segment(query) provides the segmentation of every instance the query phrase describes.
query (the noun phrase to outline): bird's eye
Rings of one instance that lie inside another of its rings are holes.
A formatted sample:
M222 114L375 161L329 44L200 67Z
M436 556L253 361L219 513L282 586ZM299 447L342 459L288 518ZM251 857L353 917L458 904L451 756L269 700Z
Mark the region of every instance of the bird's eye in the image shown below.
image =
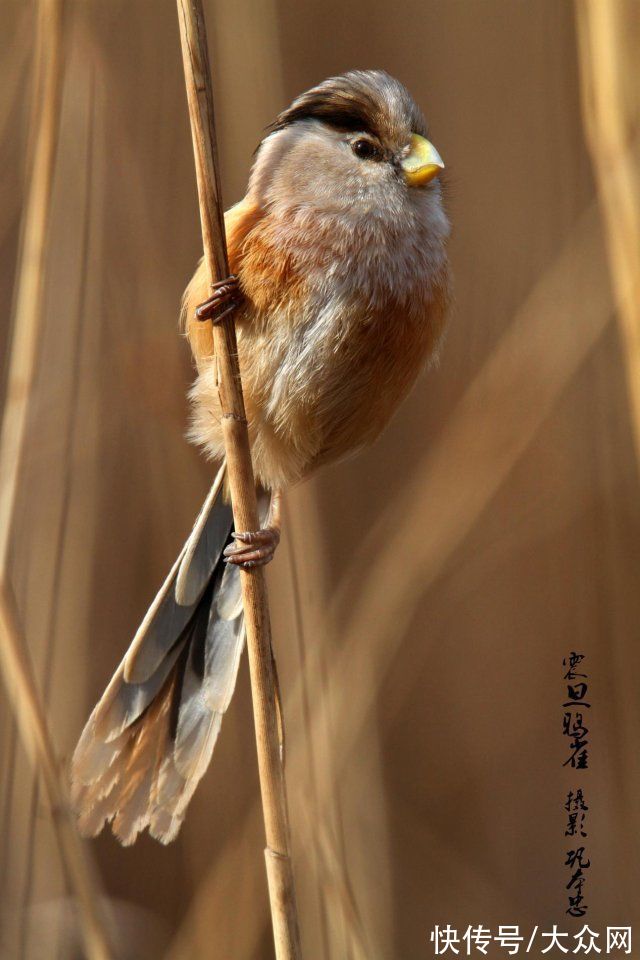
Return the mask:
M355 155L361 159L370 160L377 160L381 159L381 155L378 149L370 140L364 139L358 139L352 143L352 148Z

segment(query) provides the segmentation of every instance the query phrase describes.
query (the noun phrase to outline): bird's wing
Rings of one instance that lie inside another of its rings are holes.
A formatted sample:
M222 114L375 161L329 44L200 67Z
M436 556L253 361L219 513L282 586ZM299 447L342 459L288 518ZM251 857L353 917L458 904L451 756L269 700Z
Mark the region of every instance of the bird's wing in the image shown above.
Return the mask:
M211 333L209 324L204 324L195 318L195 309L211 296L206 265L203 258L198 266L184 293L181 310L181 325L189 340L193 355L197 363L211 356ZM244 243L249 233L263 215L263 210L258 204L246 198L225 212L225 224L230 272L236 274L240 272L244 253Z

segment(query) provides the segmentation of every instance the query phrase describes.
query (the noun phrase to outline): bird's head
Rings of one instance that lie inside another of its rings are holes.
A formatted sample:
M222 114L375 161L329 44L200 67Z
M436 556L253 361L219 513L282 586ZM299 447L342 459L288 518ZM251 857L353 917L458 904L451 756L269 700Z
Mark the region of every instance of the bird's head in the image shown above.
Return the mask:
M423 204L426 190L440 197L439 175L444 167L441 157L428 139L425 119L405 87L383 71L353 71L329 79L299 96L277 118L259 149L249 188L264 202L289 201L299 206L307 204L340 210L357 206L364 212L375 212L377 207L386 205L392 210L408 203Z

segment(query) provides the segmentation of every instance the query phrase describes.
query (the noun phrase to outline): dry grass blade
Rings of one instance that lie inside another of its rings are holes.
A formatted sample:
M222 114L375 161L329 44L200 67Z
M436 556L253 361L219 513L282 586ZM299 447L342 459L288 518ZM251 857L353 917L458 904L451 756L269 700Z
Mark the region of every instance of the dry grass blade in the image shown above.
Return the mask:
M618 317L624 353L628 394L637 456L640 461L640 170L637 103L632 99L637 87L637 68L640 46L638 31L628 29L638 8L632 0L577 0L576 7L583 118L605 224L610 268L618 306Z
M20 625L8 571L10 539L20 470L25 442L27 418L40 336L42 288L60 110L62 78L62 5L60 0L40 0L32 141L33 155L22 234L21 256L16 288L13 332L0 446L0 662L21 735L36 770L42 774L45 783L56 836L64 869L77 899L86 951L90 960L107 960L111 956L99 900L97 884L76 831L68 803L65 782L53 746L32 666Z
M271 632L265 580L262 569L258 567L241 575L259 769L267 847L265 854L277 960L292 960L301 956L296 900L290 849L288 816L284 770L280 747L280 729L271 643ZM210 281L225 278L228 268L217 156L211 80L202 0L177 0L184 67L195 160L204 251ZM224 322L215 325L213 332L225 442L225 449L234 520L236 530L257 530L259 522L247 427L238 362L235 332L232 318L228 316Z

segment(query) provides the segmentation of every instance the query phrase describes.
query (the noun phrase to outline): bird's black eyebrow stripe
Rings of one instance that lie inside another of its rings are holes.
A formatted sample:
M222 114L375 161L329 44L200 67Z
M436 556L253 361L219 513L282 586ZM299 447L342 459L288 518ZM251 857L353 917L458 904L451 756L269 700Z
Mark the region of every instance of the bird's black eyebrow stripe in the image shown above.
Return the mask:
M282 114L273 125L272 130L282 129L294 122L313 119L319 120L336 129L344 131L363 132L376 136L380 136L372 122L370 114L354 105L354 109L333 107L325 101L314 104L302 104L298 107L289 110Z
M356 132L366 132L375 135L376 133L369 118L357 111L338 110L332 111L320 111L308 114L308 119L319 119L330 126L340 130L344 130Z

